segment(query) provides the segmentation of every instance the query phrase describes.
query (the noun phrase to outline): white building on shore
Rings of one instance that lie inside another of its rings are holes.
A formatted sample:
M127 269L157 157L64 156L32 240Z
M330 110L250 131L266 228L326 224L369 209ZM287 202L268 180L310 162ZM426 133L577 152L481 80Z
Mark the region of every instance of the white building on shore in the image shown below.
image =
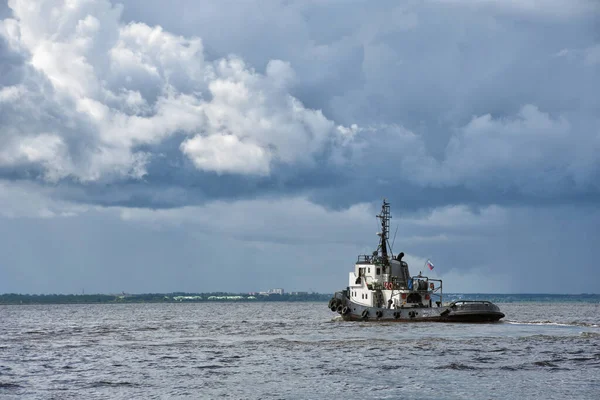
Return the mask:
M257 294L265 296L276 294L279 295L283 295L284 293L284 289L282 288L272 288L274 289L270 289L267 291L262 291Z

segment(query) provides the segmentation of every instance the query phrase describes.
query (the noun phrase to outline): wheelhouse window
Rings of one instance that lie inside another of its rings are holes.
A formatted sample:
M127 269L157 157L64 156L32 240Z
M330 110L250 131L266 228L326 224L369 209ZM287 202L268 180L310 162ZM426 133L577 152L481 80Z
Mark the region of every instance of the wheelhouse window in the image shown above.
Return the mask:
M377 268L376 271L376 275L380 275L380 268Z

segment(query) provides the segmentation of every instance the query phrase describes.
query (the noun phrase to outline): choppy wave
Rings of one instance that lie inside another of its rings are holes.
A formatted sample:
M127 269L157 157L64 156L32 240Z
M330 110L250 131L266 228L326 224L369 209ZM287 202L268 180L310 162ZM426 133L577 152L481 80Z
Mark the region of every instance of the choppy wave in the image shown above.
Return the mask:
M590 338L600 338L600 332L594 332L584 331L586 332L581 332L581 336L583 337Z
M494 398L573 398L572 388L577 387L578 399L597 399L597 388L590 385L600 372L600 331L596 304L561 305L540 303L503 303L500 308L507 314L506 323L494 324L426 323L413 324L331 323L337 316L320 303L268 304L176 304L126 305L118 307L88 305L75 307L67 305L36 308L0 307L0 336L3 341L0 351L0 398L48 398L59 390L62 398L174 398L200 396L206 398L319 398L338 399L372 397L375 389L379 398L444 398L461 399L480 398L483 392ZM569 382L569 385L548 386L548 382ZM527 375L526 385L521 378L524 371Z
M23 387L20 385L15 383L7 382L0 382L0 389L17 389Z
M95 382L94 382L89 385L89 386L93 388L104 387L116 387L120 386L131 387L139 387L140 385L131 382L123 381L108 381L103 380Z
M450 363L452 364L445 365L440 367L440 369L444 369L461 370L474 370L479 368L472 366L460 363Z

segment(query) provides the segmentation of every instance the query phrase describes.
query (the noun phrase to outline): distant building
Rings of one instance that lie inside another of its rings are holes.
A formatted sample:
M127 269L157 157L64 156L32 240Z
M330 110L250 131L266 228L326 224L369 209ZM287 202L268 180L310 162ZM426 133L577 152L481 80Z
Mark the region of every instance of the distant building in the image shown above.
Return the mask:
M290 293L292 294L290 295L306 295L310 294L308 292L300 291L295 291Z
M175 296L174 295L173 300L178 301L196 301L204 299L200 296Z
M233 296L210 296L209 295L208 300L243 300L244 298L244 297L237 295Z
M273 288L275 289L270 289L267 291L266 292L264 291L259 292L258 294L263 296L276 295L283 295L284 293L284 289L282 288Z

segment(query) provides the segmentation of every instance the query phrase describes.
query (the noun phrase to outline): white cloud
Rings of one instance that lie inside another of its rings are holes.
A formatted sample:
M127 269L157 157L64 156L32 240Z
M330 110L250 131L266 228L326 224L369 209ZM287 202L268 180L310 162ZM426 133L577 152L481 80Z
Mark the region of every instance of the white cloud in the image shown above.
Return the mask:
M572 180L579 189L593 187L598 166L594 153L598 147L594 129L598 124L584 109L581 114L561 112L541 98L533 98L515 114L489 114L489 109L498 107L484 95L489 88L498 98L506 97L489 84L507 77L501 72L519 65L521 55L512 42L529 31L510 30L510 17L496 15L494 9L537 10L533 2L489 2L482 7L463 1L452 2L456 9L447 10L467 25L466 31L455 31L446 27L423 47L416 45L414 35L427 34L439 20L439 9L410 6L362 10L371 17L362 19L353 13L329 32L302 15L325 17L339 9L334 3L320 7L278 5L269 10L268 23L279 14L285 21L280 40L297 43L297 53L276 45L272 53L291 57L301 70L297 71L287 61L260 59L265 73L257 72L239 56L206 60L205 42L194 34L184 36L141 22L123 21L123 8L104 1L59 2L10 0L15 17L2 21L0 31L12 51L19 52L35 67L20 84L0 89L0 101L12 103L13 115L0 130L6 144L50 134L60 140L53 158L3 157L3 163L25 168L23 160L41 167L47 180L73 177L85 182L145 176L161 145L172 138L197 169L221 174L272 175L279 164L313 168L317 157L326 154L335 166L361 165L363 170L382 169L382 159L398 168L395 174L421 187L467 186L515 188L525 194L550 194L564 192ZM335 124L319 110L308 108L292 94L313 85L323 85L324 103L341 119L368 118L372 123L347 127ZM257 35L272 35L270 31L258 28L265 20L259 18L228 33L234 50L265 42L264 36L256 43L245 41L243 29L256 30ZM577 50L577 60L591 76L597 45ZM486 45L475 37L502 38L492 63ZM415 123L410 115L439 113L439 127L432 127L432 120ZM207 5L202 15L224 18L224 8ZM207 21L194 29L220 44ZM562 46L548 53L564 56L575 52ZM354 81L345 71L358 69L364 81ZM567 3L555 0L548 7L555 10L567 7ZM328 70L342 72L345 84L334 83L337 75ZM594 100L581 100L582 107L593 110ZM16 116L39 115L23 124ZM476 116L469 122L459 120L466 112ZM355 59L348 56L359 47L363 53ZM544 99L561 98L551 91ZM180 10L158 19L167 21ZM544 43L541 53L553 47ZM519 41L524 50L530 42ZM325 92L329 83L335 93ZM588 3L577 2L575 10ZM421 49L417 58L413 47ZM395 122L386 121L393 113Z
M82 181L144 176L153 154L136 149L143 145L155 145L174 135L187 135L180 148L198 169L227 173L269 175L272 162L309 164L335 134L334 124L319 111L306 108L288 92L294 80L294 71L288 63L277 60L268 62L264 75L256 72L235 56L209 63L205 63L202 40L196 37L185 38L139 22L124 25L120 20L122 8L104 1L57 2L46 0L32 1L10 0L14 18L3 21L0 31L13 50L21 52L40 75L36 82L2 89L0 99L15 101L14 110L24 108L18 103L44 96L82 130L76 137L63 136L68 127L59 122L51 134L56 144L48 147L45 156L25 157L29 163L38 163L45 171L45 176L56 180L70 175ZM40 120L38 125L31 123L28 132L17 126L9 133L17 148L30 148L25 137L46 134ZM86 157L74 157L72 140L85 142ZM44 78L51 82L52 92L39 93ZM2 162L17 165L20 157L5 157Z
M266 75L261 75L247 68L243 61L237 58L229 58L215 63L214 67L209 69L209 91L212 97L211 101L202 105L202 110L206 120L202 133L182 144L182 149L200 169L222 172L253 173L263 175L268 174L270 161L275 160L285 163L310 163L313 155L321 150L328 139L336 133L333 122L329 121L320 111L307 109L286 91L294 73L288 64L277 60L268 62ZM236 154L228 154L229 150L234 150Z
M596 170L600 167L599 161L587 156L600 150L594 138L598 133L591 131L575 131L569 122L561 116L553 117L532 105L525 105L515 117L493 119L489 114L474 118L455 136L451 139L446 150L446 157L441 166L440 180L446 184L459 183L469 186L486 185L494 184L500 187L517 186L523 193L560 193L575 180L577 188L597 185L586 172ZM579 165L582 157L587 160L587 165ZM589 148L581 148L580 143L587 143Z
M264 149L257 145L252 143L243 143L234 135L215 135L204 137L199 135L183 142L181 148L184 153L189 156L197 168L204 170L215 171L219 173L235 173L265 175L269 173L270 156Z
M66 147L61 137L55 134L42 133L34 136L23 136L18 140L13 140L3 144L0 150L0 166L10 166L22 164L38 164L44 167L46 174L46 178L51 181L56 181L64 177L70 168L70 162Z
M570 191L599 190L600 186L596 179L600 168L600 159L596 156L600 150L600 120L589 120L572 122L560 114L553 116L530 104L524 106L514 115L496 118L489 114L475 116L465 125L456 129L443 152L436 158L429 152L423 137L401 126L393 125L383 125L361 130L349 138L349 147L355 149L353 156L354 162L365 165L376 156L383 157L390 162L388 175L406 180L420 187L441 187L462 186L478 191L493 189L513 190L526 195L544 196L557 195Z
M11 102L18 101L21 96L25 94L26 90L25 86L19 85L13 85L15 86L10 86L0 89L0 103L7 103Z
M446 174L443 179L447 181L457 180L466 183L480 184L487 174L508 175L512 177L529 168L543 172L546 167L551 165L557 167L558 171L552 171L552 179L562 180L561 172L567 165L560 165L557 161L569 161L570 155L564 155L565 145L571 148L569 135L570 127L567 121L561 118L552 121L549 115L539 111L536 106L528 105L522 108L518 115L512 118L495 119L489 114L473 118L458 134L451 139L446 151L446 158L444 162Z

